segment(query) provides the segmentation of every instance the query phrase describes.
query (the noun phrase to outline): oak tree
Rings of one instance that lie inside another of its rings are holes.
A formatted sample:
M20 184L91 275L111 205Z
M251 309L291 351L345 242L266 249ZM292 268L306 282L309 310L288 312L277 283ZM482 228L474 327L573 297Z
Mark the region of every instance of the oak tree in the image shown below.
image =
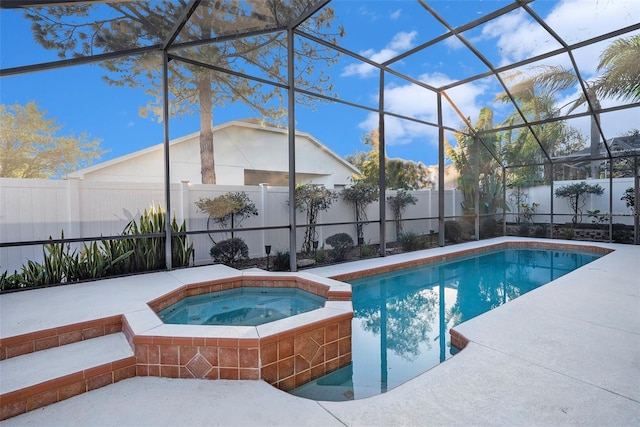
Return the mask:
M432 188L434 184L431 178L431 171L424 163L400 158L386 158L385 163L386 187L390 189L418 190L428 188ZM360 176L355 177L356 180L363 181L376 187L379 183L379 133L377 129L364 135L362 141L365 146L371 147L369 151L364 152L358 151L351 155L346 156L346 160L355 166L360 170Z
M263 82L267 80L282 85L287 85L287 28L308 11L309 2L284 2L280 0L248 0L203 2L197 7L168 49L172 59L169 66L170 115L175 117L200 111L200 153L202 183L216 184L213 136L213 108L241 101L265 118L278 119L286 115L283 91ZM25 14L31 21L35 38L43 47L57 51L60 58L79 57L151 46L163 46L190 2L181 0L150 2L111 2L71 3L27 9ZM99 62L108 71L104 78L108 84L133 88L143 87L150 98L148 104L140 109L140 114L162 120L163 114L162 56L157 52L119 57ZM337 61L337 52L308 38L296 37L294 45L294 69L296 85L308 91L335 96L326 68ZM341 27L331 31L333 8L325 7L297 26L300 30L332 44L344 34ZM314 101L308 96L297 94L297 105L313 105ZM264 81L247 79L244 75L258 76Z
M33 101L25 105L16 104L10 105L0 105L0 177L23 178L39 178L43 179L60 178L67 173L89 165L95 160L99 159L105 152L100 147L101 140L92 138L84 132L76 137L73 133L63 134L61 125L57 124L55 119L45 117L47 112L39 109L38 105Z

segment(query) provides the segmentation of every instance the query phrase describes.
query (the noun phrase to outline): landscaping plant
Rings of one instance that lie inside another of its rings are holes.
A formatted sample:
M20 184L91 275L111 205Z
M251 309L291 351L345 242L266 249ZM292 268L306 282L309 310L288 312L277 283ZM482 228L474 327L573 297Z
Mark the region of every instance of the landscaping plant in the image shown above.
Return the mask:
M399 189L395 195L387 197L387 201L390 208L393 214L395 220L396 230L396 238L400 239L399 238L403 231L402 216L405 210L408 205L416 205L417 200L414 196L403 189Z
M592 194L597 195L601 195L604 193L604 189L598 184L588 184L583 181L581 182L575 183L563 186L555 190L555 197L566 198L573 212L572 222L574 226L578 223L582 221L582 209L586 203L586 196Z
M634 188L630 187L625 190L625 191L623 195L620 200L625 201L625 205L629 208L629 207L633 208L635 205L635 199Z
M460 223L454 220L447 220L444 224L444 229L445 237L448 241L453 242L458 242L462 237L462 227Z
M214 244L210 251L210 254L215 261L231 267L235 267L242 261L248 258L248 247L242 238L236 237L230 239L224 240Z
M332 250L331 252L332 256L335 261L340 261L345 260L348 252L354 245L353 239L346 233L338 233L330 236L326 239L326 243L332 246Z
M402 250L407 252L422 249L425 247L424 242L421 236L416 233L412 232L401 233L398 237L398 241Z
M277 250L274 257L273 264L273 271L290 271L290 255L289 251Z
M120 239L111 239L84 243L81 250L71 249L71 244L51 243L43 245L43 263L30 260L22 267L22 271L9 276L6 271L0 275L0 291L76 282L113 276L161 269L166 268L165 247L165 213L159 205L144 211L138 220L132 220L124 229ZM172 267L181 267L188 266L194 257L193 245L186 240L186 222L179 225L174 217L171 223L172 239ZM141 234L152 234L154 237L136 237Z
M229 228L233 229L238 227L243 220L249 217L259 215L256 206L245 192L229 192L213 199L205 198L200 198L195 204L200 212L208 214L207 223L207 230L209 230L211 220L222 228ZM208 234L211 240L215 245L215 240L211 237L211 233ZM231 230L231 239L235 233Z
M356 181L353 185L342 190L342 196L345 201L353 206L355 211L356 225L356 232L359 246L364 242L364 232L363 230L364 224L367 220L366 207L370 204L378 200L379 196L377 187L362 181Z
M314 184L298 184L295 189L295 206L301 212L306 212L307 220L307 226L302 247L302 252L307 253L311 253L313 248L313 241L317 241L316 227L317 217L320 211L324 211L328 210L333 202L337 199L338 195L322 185Z

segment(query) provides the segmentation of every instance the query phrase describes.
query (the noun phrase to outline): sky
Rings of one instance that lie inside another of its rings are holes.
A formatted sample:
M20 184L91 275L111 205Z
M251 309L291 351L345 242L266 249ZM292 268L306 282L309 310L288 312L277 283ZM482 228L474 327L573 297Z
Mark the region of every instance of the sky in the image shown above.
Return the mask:
M62 126L61 134L87 134L102 141L102 147L109 151L101 158L105 160L163 142L163 127L159 122L140 116L139 109L150 101L144 90L109 86L102 80L106 70L97 65L84 65L0 79L0 103L7 105L34 101ZM335 9L334 30L341 23L347 34L339 40L340 45L376 62L386 61L446 32L446 28L416 2L407 0L335 0L329 5ZM569 45L640 22L640 0L569 0L553 1L537 0L530 5ZM497 68L556 49L560 46L543 28L522 11L514 11L462 34ZM362 109L318 103L313 111L300 107L296 112L297 129L310 133L341 156L367 149L361 143L363 135L378 127L378 114ZM418 53L391 64L390 68L430 85L438 87L489 69L456 38L449 38ZM35 43L29 24L19 11L0 10L0 67L5 68L58 60L54 52L45 50ZM437 129L389 116L385 122L387 155L424 162L428 165L437 163ZM379 74L376 68L342 55L328 71L340 99L374 108L378 106ZM436 98L433 93L387 73L385 80L385 107L388 111L433 123L437 122ZM504 90L496 79L492 77L474 81L446 91L461 112L475 122L482 107L489 106L494 110L496 123L502 121L511 110L509 106L493 101ZM510 3L506 1L441 1L427 1L453 28L478 18ZM638 108L604 115L602 121L606 137L618 136L640 122ZM574 50L575 59L584 79L594 78L600 53L610 41ZM214 125L233 119L255 117L256 113L240 104L214 110ZM198 114L169 121L172 138L199 131ZM456 111L445 103L443 122L453 128L461 128L462 122ZM578 86L561 94L556 102L559 108L578 96ZM543 64L571 66L569 56L563 55L546 59ZM588 119L577 119L569 123L588 134ZM618 105L619 101L604 100L603 107ZM449 131L445 137L452 142L453 136ZM522 73L531 72L524 67Z

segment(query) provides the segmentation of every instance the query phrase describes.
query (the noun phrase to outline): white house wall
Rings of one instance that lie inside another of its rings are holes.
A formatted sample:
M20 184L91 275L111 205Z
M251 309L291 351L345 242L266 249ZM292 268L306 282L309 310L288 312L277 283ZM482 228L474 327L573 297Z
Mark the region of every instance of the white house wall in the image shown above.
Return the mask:
M216 181L218 185L244 185L245 181L244 174L245 170L269 171L283 174L288 173L289 164L288 155L288 138L286 130L241 123L216 127L214 134L214 150ZM163 145L161 144L69 174L69 176L98 181L121 182L151 182L162 183L164 179L164 156ZM296 138L296 173L299 180L324 185L328 188L332 188L336 185L347 185L356 170L325 147L304 134L298 134ZM170 166L171 183L186 181L193 183L201 183L201 171L199 141L199 132L172 141L170 148L171 168Z

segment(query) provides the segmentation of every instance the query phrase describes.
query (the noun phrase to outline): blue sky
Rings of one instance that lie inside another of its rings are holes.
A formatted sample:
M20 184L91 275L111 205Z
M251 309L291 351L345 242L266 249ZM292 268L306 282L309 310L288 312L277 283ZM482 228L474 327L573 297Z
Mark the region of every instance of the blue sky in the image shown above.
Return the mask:
M24 104L33 100L63 127L62 134L87 133L102 140L102 147L110 151L103 159L111 158L162 142L162 125L139 115L138 109L149 101L143 89L134 90L109 86L101 80L106 70L96 65L85 65L0 79L0 99L3 104ZM337 0L331 3L336 12L334 27L341 23L346 29L346 36L339 41L341 45L375 61L385 61L443 33L447 30L416 2L405 0ZM640 22L640 8L637 0L578 0L538 1L531 4L532 9L570 44ZM553 50L559 46L545 30L521 11L515 11L462 34L497 67ZM296 116L299 129L310 133L342 156L364 149L360 142L362 135L377 126L377 114L358 109L319 104L314 112L299 108ZM431 85L440 86L488 69L457 39L450 38L414 56L392 64L391 68ZM54 52L44 50L34 42L29 26L19 12L2 10L0 14L0 65L4 68L57 59ZM418 126L409 121L390 118L386 123L388 151L389 156L422 161L427 164L437 164L437 133L434 128ZM378 70L344 56L329 70L340 99L376 107L378 97ZM385 107L390 111L431 122L437 121L435 95L421 88L389 75L385 83ZM510 107L493 101L502 90L496 79L488 78L466 84L447 92L461 111L474 122L482 106L493 107L497 123L510 111ZM509 3L509 1L432 1L426 2L454 27L487 14ZM606 135L613 137L628 129L630 123L638 123L639 115L636 109L607 115L602 119ZM575 57L583 77L589 79L595 75L598 56L608 41L574 51ZM257 115L241 105L215 110L214 124ZM194 115L170 121L171 136L175 137L197 131L199 126L198 117ZM444 119L446 125L459 128L461 121L452 108L445 106ZM546 59L545 64L571 66L567 55ZM557 102L559 107L577 96L577 88L561 94ZM588 120L574 120L572 124L587 133ZM604 101L603 106L616 105L615 101Z

